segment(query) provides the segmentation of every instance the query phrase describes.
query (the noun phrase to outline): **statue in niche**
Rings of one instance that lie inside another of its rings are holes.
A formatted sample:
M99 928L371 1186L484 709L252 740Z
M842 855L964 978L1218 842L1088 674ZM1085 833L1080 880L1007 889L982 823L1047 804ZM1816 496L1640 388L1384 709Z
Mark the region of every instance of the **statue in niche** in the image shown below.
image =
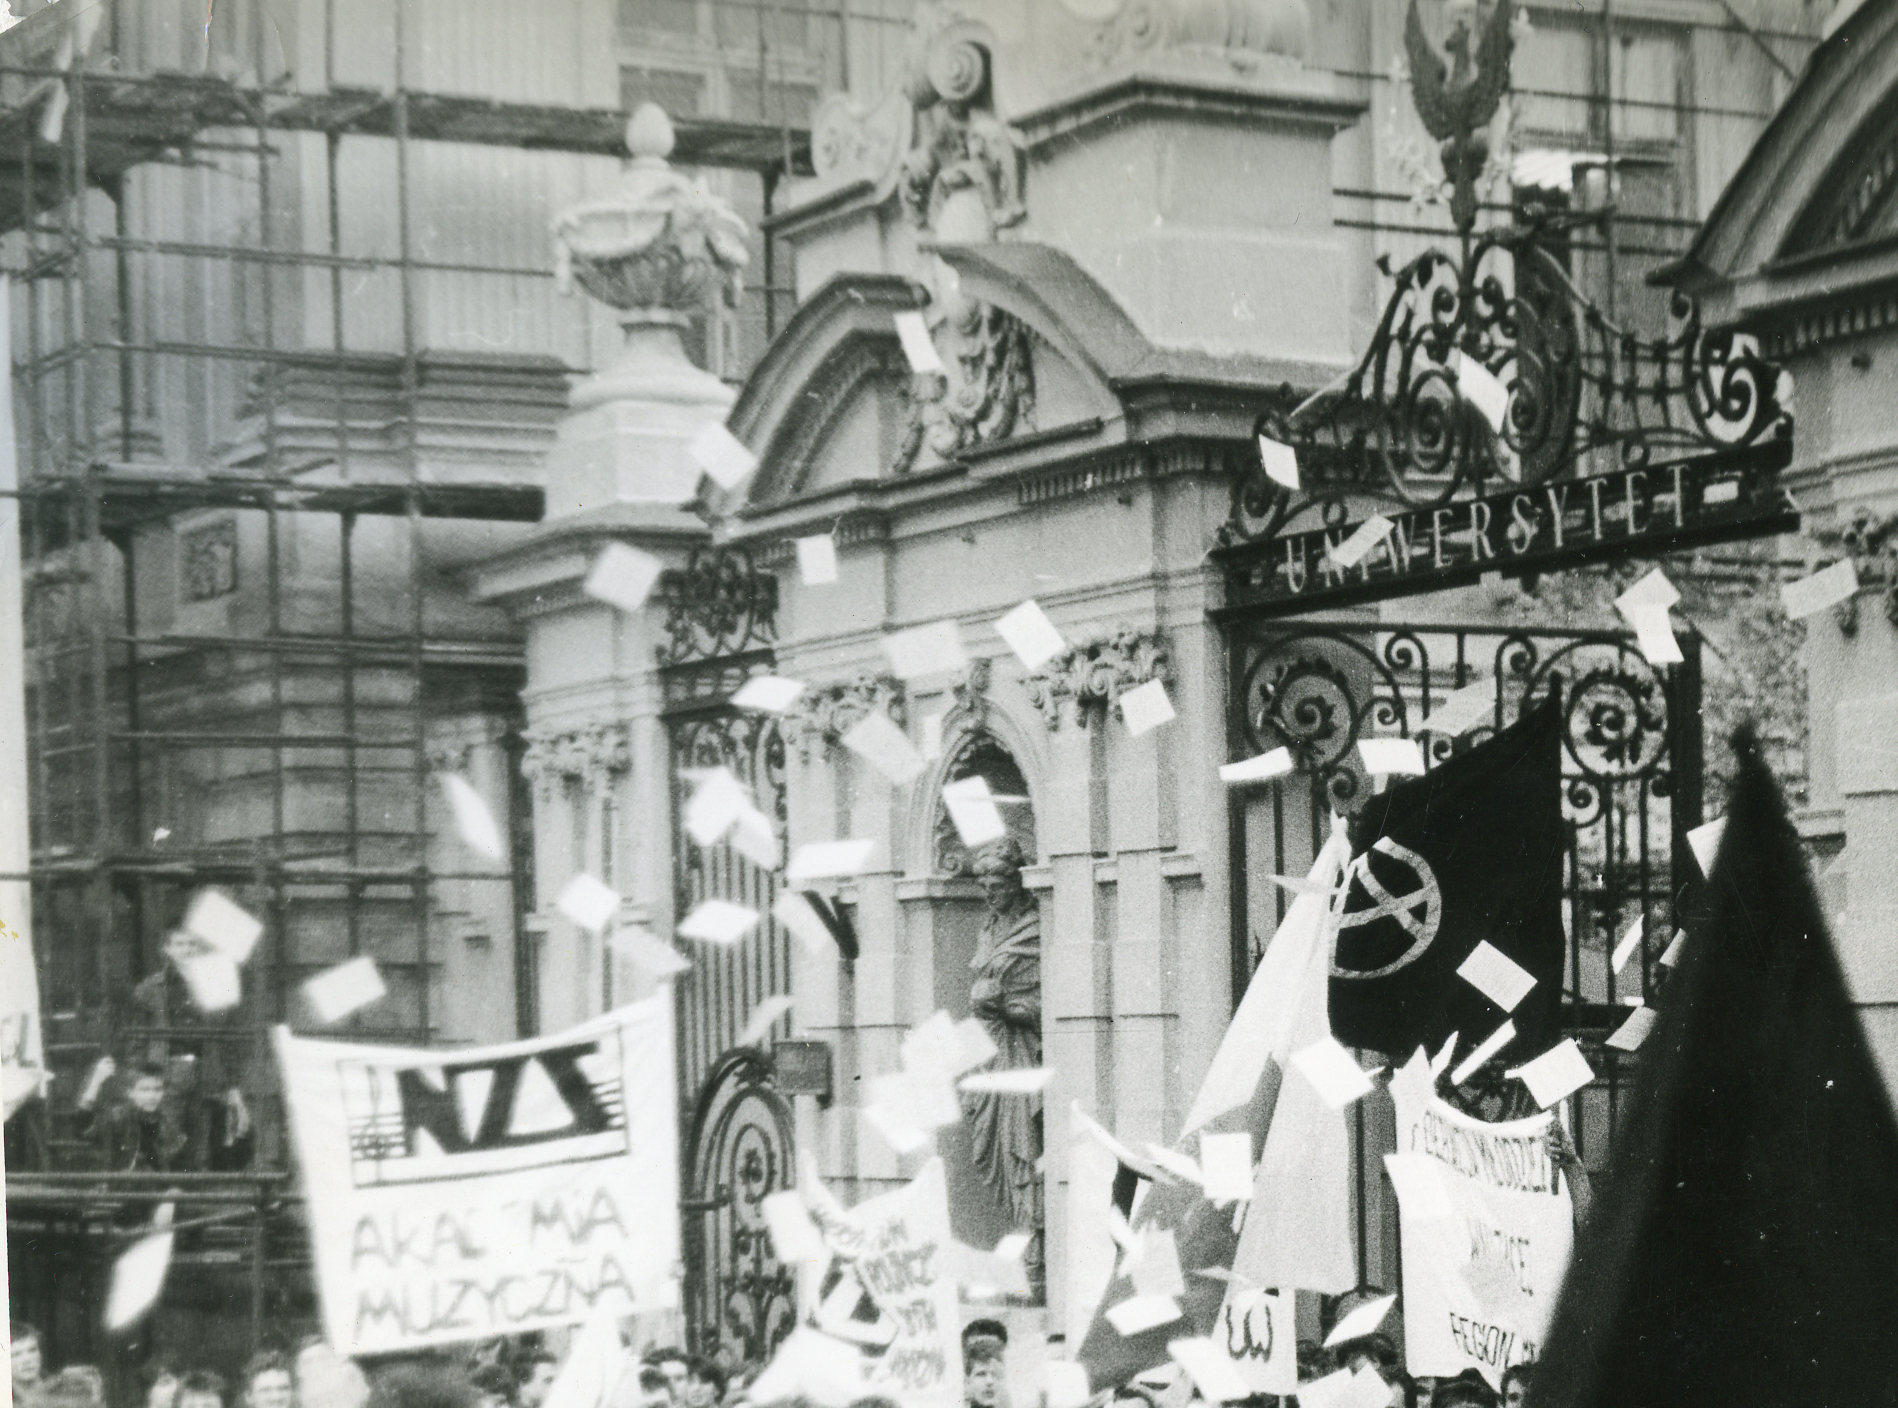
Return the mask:
M1021 874L1026 858L1019 842L1008 836L980 848L971 867L989 906L972 964L971 1008L998 1048L988 1070L1035 1068L1042 1066L1040 947L1038 902L1024 889ZM1045 1284L1042 1184L1038 1164L1044 1150L1042 1097L974 1092L963 1097L975 1172L994 1190L1014 1228L1031 1234L1024 1262L1034 1299L1041 1300Z

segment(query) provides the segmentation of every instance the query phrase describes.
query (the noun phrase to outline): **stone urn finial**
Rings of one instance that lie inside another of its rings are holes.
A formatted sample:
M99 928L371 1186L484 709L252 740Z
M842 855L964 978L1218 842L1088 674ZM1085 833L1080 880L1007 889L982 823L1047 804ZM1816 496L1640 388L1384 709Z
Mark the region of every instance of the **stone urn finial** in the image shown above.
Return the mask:
M618 196L574 205L559 213L553 223L558 287L566 293L576 281L587 294L619 310L625 327L661 324L683 326L711 288L722 284L729 300L737 299L747 258L747 227L730 205L668 164L676 135L663 109L645 102L632 113L626 128L626 148L633 159L626 184Z

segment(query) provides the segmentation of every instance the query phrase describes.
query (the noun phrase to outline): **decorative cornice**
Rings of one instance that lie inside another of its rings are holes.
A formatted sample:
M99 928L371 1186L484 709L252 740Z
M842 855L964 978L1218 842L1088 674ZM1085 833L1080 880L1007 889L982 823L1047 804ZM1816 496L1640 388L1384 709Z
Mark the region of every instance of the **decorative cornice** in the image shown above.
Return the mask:
M631 770L630 731L625 722L599 722L563 731L532 727L523 732L525 747L520 765L523 776L528 779L541 799L550 800L562 782L572 779L591 790L611 778Z
M1840 545L1853 561L1860 588L1878 588L1882 597L1885 616L1893 625L1898 625L1898 514L1881 514L1861 506L1840 535ZM1849 637L1855 635L1859 625L1858 600L1855 596L1837 606L1835 616L1841 632Z
M985 726L987 717L987 696L992 676L992 662L987 658L971 659L963 674L950 686L954 702L945 719L958 718L965 720L970 728L979 729Z
M1087 728L1091 715L1103 718L1124 691L1152 680L1171 681L1170 652L1158 632L1143 631L1122 624L1109 636L1075 644L1025 681L1030 701L1041 713L1050 730L1060 728L1063 700L1072 702L1076 722Z
M900 727L907 724L907 701L903 683L889 675L877 675L865 670L853 680L808 690L785 718L794 726L800 761L810 762L813 743L822 742L826 747L838 745L842 736L874 710L884 712Z

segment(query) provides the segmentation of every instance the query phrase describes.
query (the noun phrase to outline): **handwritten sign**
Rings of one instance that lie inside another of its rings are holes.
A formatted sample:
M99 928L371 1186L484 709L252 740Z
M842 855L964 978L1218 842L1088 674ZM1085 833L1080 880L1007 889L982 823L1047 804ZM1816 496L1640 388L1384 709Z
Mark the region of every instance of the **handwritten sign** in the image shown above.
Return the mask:
M865 1395L886 1395L911 1408L964 1408L958 1293L949 1262L950 1234L943 1163L933 1157L909 1185L860 1203L846 1213L822 1199L810 1211L840 1268L853 1276L875 1304L879 1324L865 1326L861 1335Z
M1211 1338L1234 1365L1253 1395L1289 1395L1297 1392L1296 1328L1291 1298L1281 1292L1254 1288L1243 1291L1236 1284L1227 1295Z
M1573 480L1562 480L1388 515L1389 525L1360 557L1338 553L1362 525L1351 524L1283 534L1219 551L1227 581L1228 612L1254 617L1409 595L1477 581L1486 573L1524 574L1631 557L1648 557L1683 547L1797 531L1799 512L1776 478L1790 456L1790 441L1768 441L1742 449Z
M1489 1124L1464 1114L1436 1096L1427 1058L1421 1051L1392 1080L1399 1157L1413 1156L1399 1185L1407 1365L1412 1375L1455 1375L1472 1366L1496 1386L1508 1365L1536 1359L1572 1249L1572 1207L1566 1183L1558 1179L1544 1143L1553 1115Z
M434 1051L303 1040L278 1027L275 1035L296 1146L309 1202L315 1260L329 1342L347 1356L381 1353L581 1322L600 1312L621 1316L677 1304L677 1163L670 994L665 991L555 1036L482 1049Z

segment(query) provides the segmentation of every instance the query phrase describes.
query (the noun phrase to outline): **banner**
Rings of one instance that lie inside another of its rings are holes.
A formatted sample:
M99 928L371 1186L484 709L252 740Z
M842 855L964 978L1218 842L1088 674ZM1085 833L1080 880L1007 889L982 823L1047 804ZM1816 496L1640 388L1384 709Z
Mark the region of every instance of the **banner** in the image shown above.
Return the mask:
M1573 1236L1572 1207L1565 1180L1560 1187L1544 1143L1553 1115L1490 1124L1463 1114L1436 1095L1426 1056L1420 1050L1390 1083L1397 1114L1397 1153L1390 1169L1400 1202L1404 1323L1408 1370L1414 1375L1453 1376L1472 1366L1495 1386L1509 1364L1537 1359L1570 1256Z
M303 1040L279 1026L275 1033L295 1145L308 1198L317 1273L328 1339L345 1356L381 1353L587 1321L596 1312L621 1316L676 1305L679 1246L671 995L662 992L557 1035L483 1049L436 1051Z
M950 1272L947 1250L951 1242L943 1163L933 1157L909 1185L864 1201L845 1213L828 1197L812 1198L811 1214L835 1259L823 1286L817 1326L826 1333L855 1341L863 1352L863 1396L884 1395L910 1408L964 1408L958 1288ZM860 1290L875 1307L872 1317L852 1309Z
M1292 1395L1298 1388L1294 1300L1290 1293L1254 1288L1242 1290L1234 1284L1222 1306L1212 1340L1231 1360L1253 1395Z

